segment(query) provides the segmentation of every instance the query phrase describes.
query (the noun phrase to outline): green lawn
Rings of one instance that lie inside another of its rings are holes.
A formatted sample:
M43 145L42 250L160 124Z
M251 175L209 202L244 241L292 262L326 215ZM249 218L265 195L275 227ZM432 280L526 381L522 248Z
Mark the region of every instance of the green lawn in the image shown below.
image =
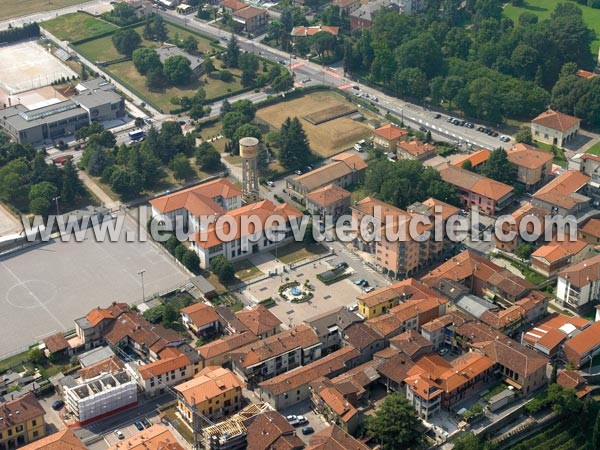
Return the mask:
M597 143L588 149L586 152L589 153L596 155L600 155L600 142L598 143Z
M60 9L85 2L88 0L2 0L2 6L0 9L0 20L3 20L15 17L19 17L36 13Z
M42 23L41 26L61 40L66 40L71 42L95 36L107 32L117 30L118 27L107 22L82 13L70 13Z
M227 93L234 93L242 88L240 81L240 77L239 70L231 70L235 76L233 81L229 83L209 78L206 84L207 77L202 77L202 82L198 78L186 86L174 87L170 87L160 91L155 92L149 91L145 85L145 76L140 75L131 61L126 61L111 65L105 68L108 74L113 74L125 83L142 94L147 98L155 105L166 113L178 107L169 101L174 97L189 96L193 96L199 87L203 87L206 92L206 97L208 100Z
M319 244L312 244L307 246L302 243L295 242L271 252L275 256L284 264L289 264L317 255L323 254L327 252L327 249L323 246Z
M524 12L530 12L539 17L539 21L550 18L551 14L555 7L561 0L525 0L524 5L520 7L516 7L512 5L508 4L504 7L503 15L511 19L516 23L520 14ZM583 11L583 18L588 27L596 32L596 38L591 45L591 50L594 55L598 55L598 49L600 46L600 9L595 9L579 4L576 5Z
M124 56L118 53L113 44L111 35L81 44L75 48L81 51L90 58L95 61L109 61L119 59ZM171 24L167 23L167 28L170 40L176 39L178 33L181 40L191 35L195 37L198 41L198 51L204 53L210 52L216 48L210 45L210 39L201 35L187 31L182 30ZM143 39L142 46L147 47L158 47L160 43ZM140 26L133 29L143 38L143 32L144 26Z
M247 259L246 260L242 260L234 263L235 274L236 278L243 281L248 280L264 274L259 269Z

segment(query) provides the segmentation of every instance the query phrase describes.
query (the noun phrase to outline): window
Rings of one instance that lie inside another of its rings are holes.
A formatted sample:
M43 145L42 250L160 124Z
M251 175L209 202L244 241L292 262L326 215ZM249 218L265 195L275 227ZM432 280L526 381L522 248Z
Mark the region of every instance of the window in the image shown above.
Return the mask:
M32 421L32 426L36 426L37 425L37 421L38 420L34 419Z
M19 425L15 427L16 432L20 432L23 431L23 425Z
M39 433L36 429L33 433L33 437L36 438L34 437L38 437Z

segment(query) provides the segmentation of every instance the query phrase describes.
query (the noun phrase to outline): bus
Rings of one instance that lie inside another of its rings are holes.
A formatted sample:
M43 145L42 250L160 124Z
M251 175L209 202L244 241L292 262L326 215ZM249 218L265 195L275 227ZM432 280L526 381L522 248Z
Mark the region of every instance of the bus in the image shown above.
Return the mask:
M128 133L130 139L134 142L138 142L142 140L145 136L145 131L143 130L135 130Z

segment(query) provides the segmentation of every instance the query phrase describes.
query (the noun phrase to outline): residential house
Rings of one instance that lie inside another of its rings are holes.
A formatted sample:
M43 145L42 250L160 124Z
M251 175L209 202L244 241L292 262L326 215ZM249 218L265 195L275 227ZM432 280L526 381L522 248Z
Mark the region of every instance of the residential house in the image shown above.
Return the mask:
M423 299L438 296L436 292L421 282L412 278L406 280L397 282L390 285L379 288L371 292L358 297L358 312L367 319L370 319L386 313L392 308L409 299Z
M167 426L160 424L155 424L132 436L121 441L118 441L107 450L183 450L186 448L179 443L177 439Z
M407 355L403 353L400 353L381 363L377 368L378 373L380 374L380 382L385 386L388 391L401 392L404 394L406 385L405 381L411 368L415 365L414 361Z
M278 333L280 330L281 321L263 305L257 305L251 308L243 310L236 313L237 319L245 326L247 330L251 332L261 339L265 339Z
M335 26L317 25L315 26L297 26L292 28L291 35L294 40L305 37L309 37L314 35L320 32L328 33L334 36L337 36L339 32L339 27Z
M557 380L557 384L565 388L575 390L576 396L579 398L583 398L592 392L592 388L588 384L587 379L583 377L579 371L571 370L562 370L558 375Z
M547 357L552 358L556 357L559 353L565 341L591 325L591 322L583 318L563 315L563 314L554 313L538 323L522 335L522 343L531 348L538 351Z
M199 302L183 308L180 312L184 326L198 336L201 336L206 334L211 335L216 334L220 328L219 318L213 307L205 303Z
M433 350L438 350L443 345L451 345L451 341L448 337L447 328L455 324L455 315L445 314L420 326L420 334L424 337L433 345Z
M368 450L371 448L351 436L336 425L330 425L330 426L316 433L310 437L308 445L305 450Z
M581 121L579 118L549 109L539 115L531 121L531 133L534 140L559 147L563 147L575 138L580 128Z
M251 419L250 423L246 425L246 430L247 450L301 450L305 447L303 442L296 433L296 429L277 411L267 411L258 415Z
M168 59L175 56L179 56L184 58L190 62L190 68L193 74L197 76L201 74L204 59L200 57L192 55L184 50L175 45L164 44L159 47L154 49L157 53L162 64Z
M200 367L213 366L231 366L231 354L240 348L258 341L259 337L248 331L237 334L229 335L198 347L197 350L201 359Z
M343 339L344 345L353 347L361 353L361 356L358 362L363 363L373 358L373 354L384 348L386 345L384 338L377 330L367 325L366 323L359 322L351 325L344 330Z
M547 230L547 228L552 226L549 220L550 216L550 210L534 206L531 202L526 202L510 215L514 223L502 222L502 234L501 238L494 232L495 247L501 250L510 253L516 253L518 247L522 244L535 245L541 242L545 242L546 236L546 230L551 237L553 235L552 230ZM531 236L531 240L525 241L521 232L522 222L524 222L523 229ZM536 231L534 224L537 220L543 227ZM508 239L512 233L512 239Z
M65 430L59 431L21 447L21 450L86 450L86 447L78 436L69 428Z
M373 130L372 141L375 147L390 153L396 154L398 143L408 140L408 131L392 124L388 124Z
M82 366L82 368L77 372L80 378L83 380L94 378L104 373L108 373L119 372L125 369L125 365L123 363L120 358L113 354L111 357L110 357L87 366Z
M342 344L342 337L344 332L348 327L357 322L364 320L354 313L350 311L345 307L340 307L335 309L305 320L303 323L312 328L317 335L321 343L321 349L322 355L326 355L340 348Z
M411 141L401 141L397 143L396 147L398 159L424 160L435 156L436 147L432 144L415 140Z
M267 338L237 349L231 353L233 371L251 386L300 366L304 365L321 358L321 344L318 337L314 331L305 325L301 325L292 329L286 330Z
M513 305L509 306L505 309L497 309L484 311L478 318L484 323L505 334L509 334L515 331L524 324L537 320L546 314L549 298L539 291L535 291L539 294L536 298L528 298L519 300Z
M472 353L465 354L449 362L434 352L420 357L415 361L415 365L408 370L408 375L404 380L406 388L406 398L412 403L420 418L427 420L442 408L447 410L458 402L477 392L491 379L495 361L483 355Z
M590 177L580 172L571 170L567 170L558 176L550 182L534 193L532 201L533 205L549 210L554 214L567 215L576 215L588 207L592 200L585 194Z
M575 368L579 368L593 360L593 357L600 353L600 322L594 322L593 324L570 339L564 344L564 356Z
M327 223L327 218L330 218L332 225L340 217L348 212L350 208L351 193L335 184L330 184L315 190L305 196L305 201L308 212L314 216L318 216L319 223L324 227Z
M590 258L596 254L593 246L584 241L574 241L564 240L562 242L556 240L546 245L541 246L536 251L531 254L531 258L532 268L544 275L548 277L555 275L561 269L571 264L575 264Z
M499 211L512 202L513 187L464 169L449 164L438 169L441 176L444 181L456 187L461 199L462 205L467 209L478 208L483 214L494 215Z
M593 202L593 205L597 207L600 203L600 155L595 155L591 153L582 153L584 154L579 154L569 160L568 169L575 169L590 177L590 179L587 184L586 195L592 198Z
M524 185L527 190L538 188L542 185L551 172L552 168L553 154L550 152L543 151L529 145L521 143L515 143L507 152L508 161L516 168L516 180Z
M350 13L350 22L351 30L353 31L357 29L369 29L372 27L376 14L381 10L399 11L399 6L391 0L374 0L363 4L357 9Z
M578 239L582 240L591 244L596 245L600 244L600 218L592 218L588 220L582 225L578 229Z
M407 212L372 197L367 197L351 206L354 229L360 230L353 242L354 246L366 254L365 259L369 258L371 263L391 278L407 278L436 261L443 259L454 245L445 233L439 236L441 230L434 228L440 215L442 220L441 225L445 226L447 219L458 212L457 208L435 199L431 198L423 202L410 205ZM412 236L411 232L419 233L418 237ZM370 234L374 239L367 239Z
M311 394L309 386L310 382L322 376L332 378L357 365L360 357L360 352L352 347L346 346L322 358L304 366L299 367L262 382L258 386L258 394L261 400L267 403L277 410L288 408L309 398Z
M342 153L331 158L332 162L301 175L294 175L286 178L286 188L290 196L297 200L298 202L303 203L306 195L315 190L330 184L334 184L340 187L345 188L356 184L363 179L367 165L358 154Z
M487 149L481 149L472 153L468 153L464 155L456 155L456 157L451 157L452 165L462 168L465 163L470 163L471 169L477 169L488 160L491 154L491 151Z
M556 296L562 303L575 308L579 308L590 303L596 303L600 297L600 255L596 255L564 269L558 272Z
M0 402L0 449L5 450L18 448L43 438L46 434L46 430L44 418L46 413L44 409L32 393L28 393L23 396L13 400Z
M73 355L73 350L65 336L61 331L48 337L42 340L45 346L46 356L50 357L51 356L61 358L67 357Z
M232 14L237 11L245 8L249 6L249 5L241 1L237 0L223 0L220 4L222 11L228 13L228 14Z
M422 355L433 352L434 348L433 344L423 336L414 330L409 330L390 339L389 342L391 348L403 353L413 360Z
M344 14L346 16L355 11L362 5L359 0L332 0L332 6L337 6L340 10L340 14Z
M177 409L181 416L190 424L194 424L194 413L197 412L212 421L217 420L232 414L240 409L242 405L242 390L244 383L238 379L233 372L225 368L214 366L207 366L199 372L196 377L174 387L178 394Z
M248 6L237 10L232 13L232 17L234 21L242 25L245 32L254 35L263 32L267 28L269 17L268 11L266 9L258 8L252 6Z
M64 397L66 406L75 421L82 426L107 417L135 406L138 400L138 389L136 381L127 371L103 373L93 378L86 379L70 385L63 386Z

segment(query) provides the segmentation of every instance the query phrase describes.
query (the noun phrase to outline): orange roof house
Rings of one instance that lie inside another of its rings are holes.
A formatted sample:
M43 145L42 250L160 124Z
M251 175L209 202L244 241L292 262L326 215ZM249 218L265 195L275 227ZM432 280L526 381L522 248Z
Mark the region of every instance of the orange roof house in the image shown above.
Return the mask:
M583 398L592 392L592 388L588 384L587 380L582 376L579 371L571 370L562 370L558 375L557 380L557 384L565 388L574 389L578 398Z
M534 140L557 146L562 147L573 139L577 134L579 130L581 122L579 118L549 109L539 115L531 121L531 133Z
M323 32L331 34L337 36L339 32L339 27L333 26L319 25L317 26L299 26L293 27L291 32L291 36L296 37L302 37L313 36L319 32Z
M373 130L373 144L378 148L395 153L397 149L397 143L400 141L405 141L408 137L408 131L392 124L388 124Z
M250 331L260 338L265 338L273 335L277 333L282 322L263 305L258 305L249 309L240 311L236 313L236 316L241 323Z
M588 362L592 357L600 352L600 322L596 322L566 342L564 346L564 353L568 361L570 361L577 369Z
M586 186L590 179L590 177L578 171L571 170L567 170L533 194L533 202L534 206L541 207L563 215L569 214L573 214L589 205L591 200L586 196L579 193Z
M571 241L567 240L560 242L555 240L548 244L542 246L530 255L533 268L539 272L547 276L552 276L559 270L571 264L574 264L584 260L594 255L594 249L592 245L584 241Z
M435 154L435 146L429 143L422 142L418 140L409 141L399 142L396 147L397 153L398 158L405 159L411 159L424 160L436 155Z
M20 448L23 450L86 450L86 447L83 443L71 429L67 429L65 430L56 432L52 434Z
M521 143L517 143L510 148L507 152L508 161L516 168L516 173L517 181L523 184L527 187L539 186L549 175L552 168L553 154L550 152L543 151L529 145Z
M166 426L161 424L156 424L122 441L119 441L109 448L109 450L184 450L184 448Z
M532 120L532 124L533 123L549 128L556 130L563 131L563 132L568 130L575 125L579 124L582 121L579 118L549 109L542 113Z
M598 74L584 70L581 69L577 71L577 76L581 78L590 79L598 76Z
M180 312L184 326L198 334L201 334L210 329L215 330L219 328L219 318L213 307L205 303L199 302L183 308Z
M462 167L465 162L470 161L472 168L476 168L487 161L491 155L491 151L487 149L480 149L480 150L464 155L452 160L452 164L457 167Z
M592 218L585 222L584 226L579 226L578 231L578 235L579 239L589 242L591 244L597 245L600 244L600 218Z

